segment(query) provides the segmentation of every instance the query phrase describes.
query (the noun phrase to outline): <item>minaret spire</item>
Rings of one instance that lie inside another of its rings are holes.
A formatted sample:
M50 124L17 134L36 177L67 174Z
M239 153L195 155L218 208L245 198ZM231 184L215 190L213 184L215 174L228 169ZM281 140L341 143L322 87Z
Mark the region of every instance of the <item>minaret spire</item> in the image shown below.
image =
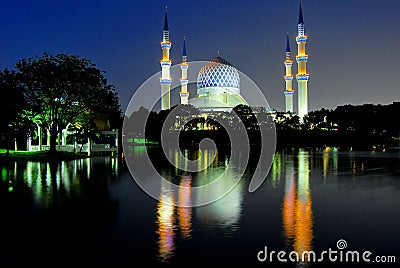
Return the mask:
M286 48L286 53L291 53L290 45L289 38L289 33L287 33Z
M182 53L182 57L186 57L187 56L186 47L186 37L184 36L183 48Z
M189 93L187 89L188 81L187 74L188 66L189 68L187 61L186 41L186 37L184 37L182 55L182 62L180 68L181 66L181 80L180 78L181 87L180 96L181 100L181 104L186 105L188 104Z
M168 9L166 6L165 10L164 25L164 31L169 31L168 26Z
M296 59L298 66L298 71L296 77L298 85L298 115L302 120L307 113L308 115L308 85L309 75L306 67L308 59L308 55L306 53L306 49L307 37L305 34L305 29L304 25L302 4L300 0L299 15L299 20L297 28L298 30L298 34L296 38L296 41L298 45L298 51Z
M289 38L289 34L287 32L286 45L286 49L284 65L285 67L285 74L284 78L285 82L285 89L284 93L285 97L285 112L288 112L293 113L293 98L294 92L292 84L293 80L292 70L293 60L291 59L291 55Z
M299 16L298 24L304 24L303 17L302 7L302 3L301 0L300 1Z
M160 62L161 66L162 75L160 79L161 89L161 110L170 109L170 89L172 80L170 74L170 68L172 63L170 59L170 55L171 43L169 40L169 36L168 19L167 17L168 11L166 7L165 11L164 26L162 36L163 38L161 44L162 54L162 58Z

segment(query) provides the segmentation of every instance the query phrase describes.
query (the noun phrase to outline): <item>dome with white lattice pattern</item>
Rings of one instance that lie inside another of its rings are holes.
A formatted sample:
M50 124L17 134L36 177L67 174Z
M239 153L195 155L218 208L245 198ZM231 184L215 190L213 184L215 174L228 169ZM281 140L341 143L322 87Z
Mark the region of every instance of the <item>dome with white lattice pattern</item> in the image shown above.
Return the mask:
M189 100L189 104L194 106L203 112L210 112L214 111L218 112L229 112L236 106L240 104L247 104L247 103L240 94L240 80L238 71L226 60L218 56L201 68L198 75L197 84L197 94L194 98Z
M218 56L202 67L198 75L197 84L197 95L213 94L224 93L240 94L240 80L238 71L229 62L222 58Z

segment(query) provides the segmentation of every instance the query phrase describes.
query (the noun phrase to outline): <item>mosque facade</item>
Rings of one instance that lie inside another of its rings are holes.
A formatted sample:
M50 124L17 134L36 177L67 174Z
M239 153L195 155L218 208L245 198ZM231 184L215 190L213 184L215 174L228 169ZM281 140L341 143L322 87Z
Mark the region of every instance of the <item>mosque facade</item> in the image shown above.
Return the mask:
M219 55L211 60L200 69L197 78L197 88L196 95L191 98L188 89L188 73L189 65L187 61L186 41L184 38L182 53L182 60L180 64L181 71L180 84L181 88L180 93L180 104L189 104L199 109L202 113L215 112L229 112L236 106L242 104L247 105L246 101L242 96L240 92L240 78L239 73L233 65ZM307 37L305 34L302 6L300 1L299 16L296 41L298 49L296 57L297 67L296 82L297 80L297 113L301 119L308 113L308 83L309 75L306 68L308 59L306 52ZM166 110L171 108L171 99L170 94L172 79L170 70L172 63L170 59L170 51L172 44L169 39L168 12L166 8L165 13L161 44L162 56L160 63L161 67L161 75L160 79L161 89L161 110ZM285 70L285 89L284 93L285 99L285 112L294 113L294 96L296 92L293 87L293 81L294 77L292 73L293 60L291 58L289 36L287 36L286 55L284 62Z

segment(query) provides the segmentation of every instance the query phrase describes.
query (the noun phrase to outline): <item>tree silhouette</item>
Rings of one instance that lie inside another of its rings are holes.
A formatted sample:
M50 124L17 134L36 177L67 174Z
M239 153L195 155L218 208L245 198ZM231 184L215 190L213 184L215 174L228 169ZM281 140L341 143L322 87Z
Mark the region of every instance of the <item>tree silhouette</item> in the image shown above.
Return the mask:
M0 98L2 101L2 105L0 105L0 132L2 141L4 141L7 149L7 155L8 157L11 141L19 137L25 137L25 138L33 133L33 123L28 118L28 112L26 114L27 104L24 98L23 90L18 81L16 72L6 69L0 72Z

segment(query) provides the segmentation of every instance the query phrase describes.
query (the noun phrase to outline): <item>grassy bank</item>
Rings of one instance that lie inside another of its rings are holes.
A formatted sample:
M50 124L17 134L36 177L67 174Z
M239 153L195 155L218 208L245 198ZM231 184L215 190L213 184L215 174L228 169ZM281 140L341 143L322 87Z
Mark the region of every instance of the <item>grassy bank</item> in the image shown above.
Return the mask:
M45 151L16 151L10 150L9 156L6 155L7 151L3 149L0 149L0 160L19 160L40 161L63 160L71 160L75 159L88 158L87 154L81 153L75 153L59 151L50 153L51 152Z

